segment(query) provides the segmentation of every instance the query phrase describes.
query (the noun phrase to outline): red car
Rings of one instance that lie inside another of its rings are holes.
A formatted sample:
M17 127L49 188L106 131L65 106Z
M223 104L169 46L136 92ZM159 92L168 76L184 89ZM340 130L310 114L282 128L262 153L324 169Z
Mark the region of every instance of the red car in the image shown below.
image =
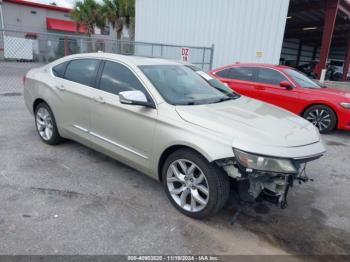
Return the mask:
M314 124L318 128L321 133L326 133L337 127L338 129L350 130L350 92L343 91L338 89L322 87L300 72L290 67L280 65L256 64L236 64L222 67L209 71L209 73L228 85L232 89L241 94L273 104L295 113L305 118Z

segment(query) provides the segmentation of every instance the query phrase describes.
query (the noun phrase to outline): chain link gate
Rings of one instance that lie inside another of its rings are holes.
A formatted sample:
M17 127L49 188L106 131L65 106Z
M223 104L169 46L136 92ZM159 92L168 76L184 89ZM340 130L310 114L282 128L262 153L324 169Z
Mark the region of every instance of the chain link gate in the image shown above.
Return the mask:
M70 35L46 33L38 33L13 30L0 29L0 103L15 101L22 96L23 91L21 80L23 75L32 68L38 67L67 55L81 53L95 52L99 51L127 55L132 55L163 58L174 60L181 60L184 48L186 51L188 61L205 71L210 70L212 66L214 46L208 47L185 46L165 44L128 41L122 40L120 41L100 38L95 36L89 37L78 35Z

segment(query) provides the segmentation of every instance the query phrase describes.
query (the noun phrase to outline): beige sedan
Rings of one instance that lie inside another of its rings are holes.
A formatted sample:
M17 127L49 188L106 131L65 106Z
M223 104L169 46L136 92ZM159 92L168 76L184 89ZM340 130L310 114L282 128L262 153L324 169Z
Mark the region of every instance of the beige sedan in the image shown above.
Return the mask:
M43 141L51 145L57 144L66 139L71 139L108 155L150 176L163 182L168 197L175 207L185 214L197 218L202 218L213 214L222 208L227 201L232 183L238 184L238 195L243 201L253 202L258 198L266 196L281 207L285 207L288 189L294 179L307 180L303 173L305 163L321 156L325 151L317 129L307 121L291 113L268 104L236 94L224 85L193 66L160 59L125 56L103 53L92 53L64 57L40 68L30 70L25 77L24 97L27 108L34 115L37 131Z

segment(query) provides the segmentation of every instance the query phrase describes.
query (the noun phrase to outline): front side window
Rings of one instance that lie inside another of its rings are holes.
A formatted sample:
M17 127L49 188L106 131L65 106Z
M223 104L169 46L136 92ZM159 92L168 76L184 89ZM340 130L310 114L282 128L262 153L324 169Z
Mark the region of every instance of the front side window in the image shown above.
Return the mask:
M131 70L126 67L125 66L115 62L106 61L102 72L101 77L99 88L104 91L117 95L123 91L129 91L138 90L143 92L147 97L148 93L144 87L138 79Z
M268 84L274 85L278 85L279 86L281 81L288 81L288 79L283 75L279 72L275 70L267 68L258 68L257 78L258 82Z
M238 96L223 84L218 81L215 81L215 85L206 80L199 74L189 67L182 65L147 65L139 67L162 96L168 103L175 105L189 105L202 104L215 103L237 98Z
M64 75L65 79L85 85L93 87L94 85L98 67L99 65L99 60L93 59L79 59L75 60L72 60L68 65Z
M289 76L291 78L301 87L306 88L321 88L321 86L317 84L317 83L313 81L308 77L302 73L294 69L288 68L284 69L283 69Z

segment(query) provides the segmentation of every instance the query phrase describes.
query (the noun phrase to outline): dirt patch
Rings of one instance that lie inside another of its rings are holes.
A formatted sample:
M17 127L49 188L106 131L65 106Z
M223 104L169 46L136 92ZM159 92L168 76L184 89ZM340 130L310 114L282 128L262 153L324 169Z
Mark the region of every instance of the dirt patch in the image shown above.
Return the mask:
M336 228L330 227L324 224L326 217L321 210L311 209L311 217L304 219L294 219L281 215L271 215L262 216L252 212L246 212L242 213L239 222L242 226L259 236L262 239L268 242L272 245L281 248L291 254L323 255L338 254L350 254L350 233Z
M329 141L328 140L327 145L332 146L347 146L349 145L339 142L333 141Z
M9 93L4 93L0 94L2 96L21 96L22 94L23 93L15 92L7 92Z
M81 194L77 192L72 191L62 190L47 188L32 187L29 189L31 189L38 192L48 195L60 196L64 197L73 198L79 197Z

